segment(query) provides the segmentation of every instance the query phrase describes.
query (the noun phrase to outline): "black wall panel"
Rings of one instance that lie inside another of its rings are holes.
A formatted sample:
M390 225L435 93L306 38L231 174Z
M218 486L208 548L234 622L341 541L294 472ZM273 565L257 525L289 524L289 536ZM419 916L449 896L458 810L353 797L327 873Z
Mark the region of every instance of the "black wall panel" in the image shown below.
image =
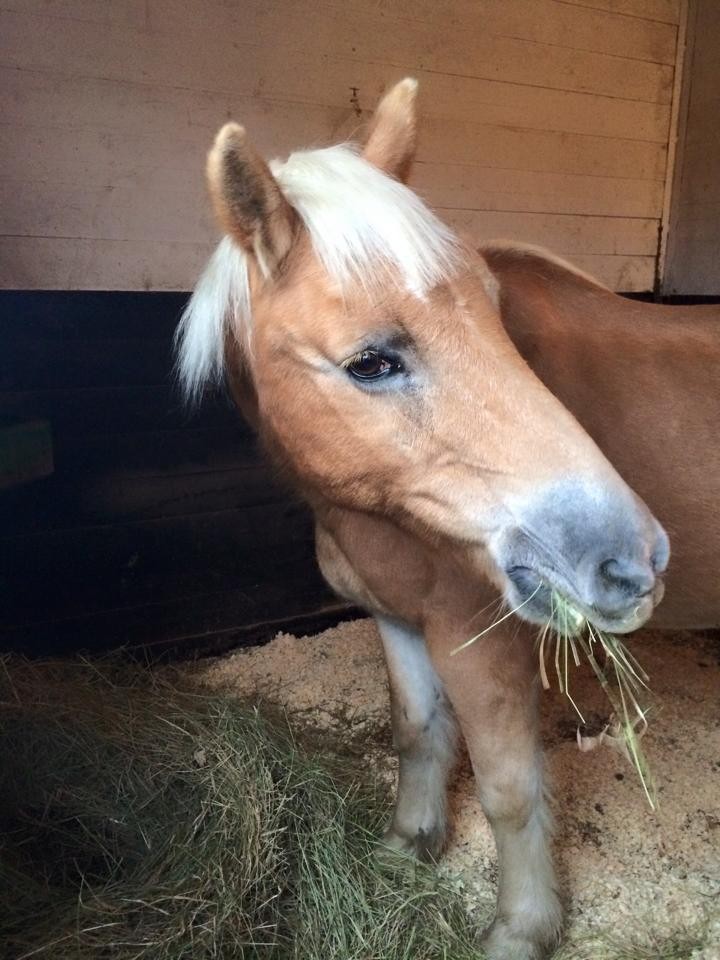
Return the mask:
M140 644L189 651L264 639L281 627L312 630L347 615L348 608L334 597L323 582L314 559L311 516L301 502L276 482L257 448L254 438L227 398L215 395L193 413L184 408L172 377L172 335L188 294L53 292L0 292L0 425L46 419L52 431L54 474L0 492L0 643L4 648L40 653Z

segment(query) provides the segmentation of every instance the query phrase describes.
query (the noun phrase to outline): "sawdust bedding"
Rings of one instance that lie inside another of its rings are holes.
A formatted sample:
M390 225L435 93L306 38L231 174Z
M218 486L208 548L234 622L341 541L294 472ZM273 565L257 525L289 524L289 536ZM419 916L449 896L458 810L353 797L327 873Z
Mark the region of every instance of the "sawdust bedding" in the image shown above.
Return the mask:
M561 882L568 909L566 943L579 945L577 956L596 956L580 949L589 938L627 934L649 944L683 935L710 921L703 947L686 954L696 960L720 960L720 663L716 640L697 634L666 635L645 631L632 638L632 648L647 671L661 709L653 716L645 744L658 786L659 810L650 812L635 772L618 754L605 748L584 755L577 750L575 722L568 701L554 691L542 696L542 726L549 774L553 784L557 825L556 845ZM198 666L202 683L283 706L296 722L330 730L361 750L381 774L394 778L395 764L391 741L387 684L377 632L370 618L343 623L316 636L300 638L281 633L267 646L238 652ZM495 853L491 833L475 797L469 763L463 757L451 792L455 830L441 867L463 886L471 909L491 909L496 881ZM580 670L573 685L580 702L603 716L604 700L589 670Z

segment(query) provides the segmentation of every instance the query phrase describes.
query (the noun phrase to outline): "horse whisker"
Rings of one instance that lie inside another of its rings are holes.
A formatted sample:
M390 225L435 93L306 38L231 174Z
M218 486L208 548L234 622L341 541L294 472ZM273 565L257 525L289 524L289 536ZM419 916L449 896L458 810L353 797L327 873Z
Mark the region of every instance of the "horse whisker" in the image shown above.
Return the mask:
M525 606L533 599L543 585L539 583L534 592L522 602L499 618L479 633L463 643L458 647L451 651L451 657L468 647L506 620Z

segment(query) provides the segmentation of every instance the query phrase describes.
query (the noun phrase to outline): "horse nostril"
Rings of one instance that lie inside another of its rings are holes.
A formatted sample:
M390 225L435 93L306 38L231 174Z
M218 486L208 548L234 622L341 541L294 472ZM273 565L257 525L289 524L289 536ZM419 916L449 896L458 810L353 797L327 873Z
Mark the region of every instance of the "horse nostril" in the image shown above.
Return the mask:
M621 560L613 558L603 561L599 566L599 573L606 586L620 591L629 598L640 598L650 593L655 585L655 576L652 569L642 564L629 560Z

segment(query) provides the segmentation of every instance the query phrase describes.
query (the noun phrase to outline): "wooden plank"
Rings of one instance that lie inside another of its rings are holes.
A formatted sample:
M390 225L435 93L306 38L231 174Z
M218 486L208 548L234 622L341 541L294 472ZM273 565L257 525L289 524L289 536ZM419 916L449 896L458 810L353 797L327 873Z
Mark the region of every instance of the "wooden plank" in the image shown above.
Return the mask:
M189 170L173 178L169 171L165 184L158 181L154 168L147 183L138 168L132 180L98 186L46 181L21 182L13 179L0 184L0 192L5 199L0 231L7 236L26 236L145 241L160 240L180 244L212 239L213 231L204 185L198 171ZM550 131L524 131L445 121L428 121L424 126L418 157L420 161L440 163L470 163L485 167L635 179L662 180L666 151L664 145L630 140L621 145L607 138L571 135ZM146 196L152 189L154 217L148 221Z
M52 438L48 421L34 420L10 424L0 424L0 491L6 491L10 488L46 477L53 472L53 461Z
M171 600L77 616L59 621L41 622L14 628L0 625L0 649L35 655L60 655L81 650L96 652L119 647L143 646L161 652L169 648L189 656L212 652L216 653L238 646L261 643L272 639L279 630L286 630L300 635L315 633L349 617L361 615L356 609L337 599L323 580L318 570L311 564L303 569L304 577L297 571L235 590L177 598Z
M557 0L573 5L608 11L642 19L674 24L678 24L680 13L680 4L683 0Z
M136 431L176 430L184 426L197 429L206 428L231 428L240 417L228 398L211 397L193 412L185 406L176 387L164 386L43 390L0 394L0 414L6 417L17 417L45 419L50 421L54 436L100 433L108 436Z
M415 163L410 184L434 207L468 209L599 215L621 217L658 218L662 210L663 185L660 181L617 178L548 172L482 168L463 164Z
M0 284L3 288L25 290L49 289L89 291L125 291L134 290L175 291L192 289L206 264L215 244L201 241L190 243L87 239L47 237L0 237L0 261L3 265Z
M714 297L720 296L720 275L717 252L720 247L720 212L717 205L710 209L706 209L706 215L701 217L684 217L675 226L677 248L684 251L684 260L681 273L677 268L670 276L668 293L685 295L690 294Z
M442 119L541 130L549 130L614 138L648 140L659 143L666 142L669 106L665 104L508 82L500 74L496 80L417 71L420 82L420 108L423 119ZM369 91L361 87L362 103L371 108L372 86ZM400 79L401 71L397 70L392 78Z
M360 124L350 103L351 90L345 83L303 84L283 91L279 98L156 86L140 82L65 76L23 68L0 68L0 84L4 122L16 127L32 126L33 151L6 143L8 165L18 162L32 164L33 177L57 162L62 170L86 159L84 174L96 178L110 160L123 165L125 135L150 150L163 149L173 166L197 163L193 152L201 142L203 147L228 115L245 123L262 151L274 154L330 139L333 131L347 117L353 130ZM527 85L413 70L420 80L421 117L644 140L662 143L666 140L670 106ZM367 117L384 86L405 76L404 69L365 64L358 93ZM148 165L144 153L134 155L139 165Z
M171 340L143 339L72 340L32 339L24 337L7 341L0 358L0 391L20 391L65 388L146 386L173 383L175 378L173 368L174 358Z
M216 239L201 175L205 150L215 128L230 114L249 122L261 150L274 154L307 142L327 142L335 131L357 125L349 100L354 87L365 116L382 88L411 69L424 79L423 127L417 183L432 202L448 209L586 215L649 220L657 217L658 185L664 176L675 26L662 18L551 0L489 0L484 5L458 0L441 9L429 0L344 4L323 0L248 1L242 8L207 0L157 0L142 9L133 1L125 11L107 11L92 0L22 4L7 0L2 17L3 106L9 149L0 167L1 255L6 266L0 284L6 287L189 289Z
M203 222L209 214L204 196L198 203L197 218L193 218L192 211L183 206L182 196L174 190L165 193L158 191L155 196L157 207L149 225L143 191L139 195L133 187L114 189L109 196L105 188L66 187L61 184L0 184L0 233L12 237L26 236L93 239L120 242L134 241L191 244L196 237L206 237L212 242L213 229ZM444 193L452 208L488 209L472 195L472 186L463 191L447 178ZM463 184L482 184L484 171L476 167L464 171ZM429 200L442 207L441 198L429 193ZM536 195L541 211L544 206L541 196ZM586 197L593 184L587 184ZM33 198L47 201L32 203ZM500 203L495 209L505 209ZM604 187L609 189L607 178Z
M12 244L0 240L0 258L6 265L4 276L9 286L30 288L44 277L44 286L68 286L72 277L79 290L85 282L88 289L94 290L105 281L110 288L115 284L119 290L126 290L132 286L137 274L133 268L134 259L127 262L117 261L122 267L122 271L115 272L108 281L101 258L102 253L118 248L122 245L98 241L66 241L61 249L57 249L53 240L40 238L27 238L21 241L15 240ZM147 245L145 261L143 267L146 277L149 263L155 276L164 277L159 266L163 258L158 259L156 246L160 247L160 252L170 260L169 252L175 253L175 268L192 282L199 273L210 252L202 245L187 245L190 255L185 259L186 267L182 268L182 259L177 252L180 245ZM601 263L600 276L612 288L627 291L637 289L652 289L652 281L649 286L616 286L613 277L624 276L624 270L618 268L614 259L610 258L607 264ZM34 254L38 256L44 254L52 271L30 275L22 270L22 264L29 262L23 258ZM82 279L74 273L72 256L80 248L86 248L94 270L83 272ZM178 289L181 280L171 277L169 284L172 289ZM199 264L194 270L186 264L188 260ZM580 250L567 251L574 256L582 254ZM519 238L529 242L524 230ZM645 276L644 263L640 275ZM95 251L91 257L91 247Z
M653 290L655 275L655 257L590 255L568 252L567 257L581 269L595 277L611 289L624 293L649 292Z
M274 34L274 43L253 43L256 34L249 30L240 38L233 36L226 23L217 37L211 34L204 16L201 31L184 29L176 34L142 31L88 22L73 22L73 29L58 30L54 19L7 12L0 14L0 64L73 75L135 80L160 85L177 85L179 63L183 63L183 86L279 99L287 89L333 81L345 88L359 85L359 62L372 60L393 67L437 71L511 82L656 102L669 103L673 72L672 65L643 61L481 33L468 35L461 25L447 33L434 25L427 54L421 57L410 47L404 32L402 46L394 39L392 59L374 59L367 53L352 60L303 46L295 48L296 40L285 23L282 35ZM313 20L314 34L322 37L323 20Z
M685 139L688 101L687 88L688 69L685 58L692 58L692 48L694 40L694 24L691 20L689 0L682 4L680 21L677 30L676 58L671 115L668 136L668 154L665 179L663 207L660 226L655 285L656 293L661 294L665 285L665 274L667 262L669 231L674 203L674 193L677 180L676 171L682 168L683 145L681 141Z
M30 291L0 291L0 335L5 346L15 341L36 340L48 341L49 350L62 349L61 343L71 344L124 339L143 340L151 351L158 349L158 341L167 343L173 336L179 318L188 298L187 293L156 293L125 291L121 293L102 291Z
M98 237L104 239L161 239L179 243L212 239L213 231L201 168L206 143L186 150L194 159L181 169L166 164L168 147L163 143L160 156L147 141L130 138L112 167L110 157L83 181L84 164L64 167L75 172L63 180L61 163L56 177L51 178L49 168L24 170L21 161L25 134L43 154L52 150L52 136L44 143L24 127L14 131L18 141L15 165L5 169L0 185L5 201L0 231L10 236ZM557 131L531 131L431 119L423 124L418 161L446 164L471 163L483 167L634 180L662 180L666 153L664 144L640 141L617 141L610 138L569 134ZM124 162L133 175L110 182ZM146 196L152 194L154 215L148 223ZM142 153L146 159L133 167L132 157ZM81 134L72 150L81 150L85 138ZM110 141L107 151L114 152Z
M202 473L243 468L249 456L255 456L247 450L254 439L249 427L238 417L237 422L227 427L193 428L189 427L173 430L114 433L110 444L104 434L64 435L56 439L56 470L64 476L79 476L93 474L111 474L117 477L152 477L175 473Z
M92 22L109 26L113 24L140 29L147 25L148 0L122 0L122 2L108 2L108 0L0 0L0 10L13 11L20 14L33 14L63 21Z
M146 0L124 0L121 4L109 3L105 0L1 0L0 9L34 13L70 20L89 20L105 24L118 22L139 27L148 24L156 25L159 19L156 2L150 11ZM679 0L552 0L552 2L666 23L674 24L678 22ZM434 12L435 6L432 0L422 2L400 3L396 0L378 0L373 6L399 18L411 16L427 16L427 11ZM234 15L233 7L224 0L204 0L202 12L219 8L224 11L226 17ZM245 0L238 8L232 23L240 29L245 21L243 17L249 7L256 6ZM453 0L447 7L461 10L464 15L476 13L472 3L459 4ZM311 14L318 15L326 5L311 1L302 6ZM505 0L498 0L490 4L486 0L481 12L495 11ZM274 2L264 6L286 9L288 4ZM546 4L542 11L552 13L552 7ZM151 20L147 20L151 13L155 17Z
M462 211L447 211L446 219L457 229L470 237L477 246L497 238L514 239L547 247L562 255L570 255L581 250L585 255L642 256L654 255L657 244L657 220L525 213Z
M667 145L634 141L620 141L591 136L578 136L547 131L534 131L432 120L423 123L418 154L419 161L442 163L466 163L486 167L634 179L663 180Z
M215 232L202 178L195 176L189 184L186 195L180 183L155 184L152 217L147 215L148 190L138 191L138 181L97 187L48 182L0 182L0 236L72 237L118 241L160 241L189 244L203 239L210 243Z
M37 533L27 536L0 539L0 591L3 596L3 620L8 627L167 600L195 594L234 589L291 573L293 569L314 562L313 523L306 507L285 501L216 513ZM42 590L38 589L37 572L42 570Z
M438 25L442 22L445 38L455 47L469 35L475 39L488 34L642 59L672 63L673 51L672 25L659 18L644 18L635 22L609 9L556 2L552 0L487 0L481 6L472 0L453 0L439 13L436 2L404 0L373 4L306 0L247 1L234 5L203 0L155 0L143 9L139 1L109 5L98 0L56 0L18 4L17 0L3 0L2 9L75 23L88 22L146 30L157 34L187 32L188 24L201 22L211 41L220 42L230 33L241 39L250 36L259 43L291 43L301 49L351 58L358 55L373 61L392 61L398 50L397 36L401 35L408 56L422 58L434 49Z
M211 469L186 475L177 469L160 476L135 477L83 474L76 477L57 474L44 481L6 492L0 502L0 528L3 537L20 536L48 531L70 530L93 525L104 525L239 510L289 499L287 491L273 481L271 472L255 451L251 458L246 450L244 467L227 470ZM36 476L44 476L52 470L52 459L49 468ZM0 444L4 438L0 431Z
M674 25L647 19L631 19L611 11L547 0L486 0L481 5L473 0L454 0L442 8L443 37L450 37L461 49L465 38L478 39L486 35L523 40L576 50L605 53L613 56L667 63L674 63ZM346 54L355 50L371 59L380 59L391 54L393 39L402 31L404 37L410 32L412 46L419 57L426 56L439 25L438 6L433 0L386 0L381 3L352 5L339 1L320 4L293 2L291 11L297 19L310 13L308 6L319 7L326 24L329 10L344 23L332 22L327 32L336 45L336 52ZM277 31L282 29L281 18L289 13L285 5L278 5L269 26ZM160 0L168 11L176 9L181 0ZM293 28L305 39L302 24L292 19ZM357 39L373 37L369 47ZM345 28L350 35L346 41Z

